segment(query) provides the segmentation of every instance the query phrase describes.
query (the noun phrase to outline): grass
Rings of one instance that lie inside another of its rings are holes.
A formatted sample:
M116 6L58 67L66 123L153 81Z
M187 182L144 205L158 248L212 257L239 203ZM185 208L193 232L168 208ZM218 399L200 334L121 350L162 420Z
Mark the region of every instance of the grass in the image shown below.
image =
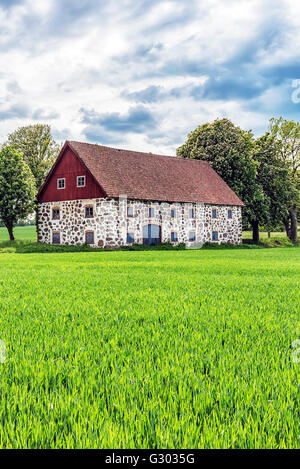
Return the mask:
M0 448L300 448L299 429L299 366L292 361L292 342L299 338L299 296L300 250L292 248L272 249L209 250L162 252L99 252L27 254L0 253L0 338L6 343L6 363L0 363Z
M36 227L34 226L18 226L14 228L14 234L16 239L19 240L32 241L36 241L37 237L36 232ZM6 228L4 227L0 227L0 242L9 240L8 232Z

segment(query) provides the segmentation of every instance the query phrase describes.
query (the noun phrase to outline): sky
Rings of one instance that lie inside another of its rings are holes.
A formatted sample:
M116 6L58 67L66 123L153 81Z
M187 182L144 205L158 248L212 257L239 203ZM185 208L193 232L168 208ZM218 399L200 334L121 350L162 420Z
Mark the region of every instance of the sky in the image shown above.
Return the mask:
M120 148L174 155L189 133L199 125L226 117L244 129L252 131L257 137L267 131L270 117L281 117L299 121L300 99L300 3L294 0L105 0L0 0L0 142L4 142L8 134L20 126L38 123L50 124L54 138L61 143L67 140L85 141Z

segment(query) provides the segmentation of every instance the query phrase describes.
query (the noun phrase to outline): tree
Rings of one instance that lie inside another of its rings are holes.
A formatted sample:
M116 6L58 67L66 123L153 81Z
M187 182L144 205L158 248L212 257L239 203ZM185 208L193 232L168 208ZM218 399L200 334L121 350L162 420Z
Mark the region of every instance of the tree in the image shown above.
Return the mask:
M291 176L294 182L293 186L297 188L297 192L294 192L294 197L289 208L288 215L284 220L287 235L292 241L297 242L297 212L299 209L299 198L300 180L299 176L300 162L300 123L286 120L281 117L279 118L274 118L270 119L270 129L272 134L279 143L281 152L282 159L289 165L291 172Z
M291 171L288 163L282 157L280 144L272 134L267 132L261 137L255 140L254 159L259 163L256 180L264 194L266 202L268 206L265 214L264 225L270 228L275 225L281 224L283 220L287 218L291 205L296 196L296 190L294 182L291 176Z
M8 136L8 144L22 154L25 161L31 170L36 182L37 190L44 183L45 178L53 164L56 157L59 152L60 147L53 139L51 135L51 129L49 125L44 125L38 124L36 125L32 125L19 128Z
M4 146L0 151L0 218L9 232L10 240L14 241L13 228L18 220L26 217L33 212L36 189L34 177L29 167L24 161L23 157L13 148L9 146Z
M235 192L245 204L243 211L244 220L251 224L253 229L253 238L254 242L258 242L259 238L258 226L264 222L267 218L269 201L261 186L257 181L257 174L259 165L253 157L255 147L255 143L251 131L245 131L236 126L226 118L202 125L188 135L188 138L185 144L178 148L177 155L186 158L202 159L208 161L213 168Z

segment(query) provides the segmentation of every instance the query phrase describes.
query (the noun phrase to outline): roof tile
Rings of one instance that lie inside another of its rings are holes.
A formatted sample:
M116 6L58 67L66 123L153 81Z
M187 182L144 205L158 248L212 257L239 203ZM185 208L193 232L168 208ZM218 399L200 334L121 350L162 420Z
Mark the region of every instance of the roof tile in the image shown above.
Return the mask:
M242 206L243 203L224 181L211 167L207 162L199 160L189 159L117 149L93 144L69 141L68 144L84 163L106 193L108 197L118 197L126 194L128 198L135 199L175 202L184 202Z

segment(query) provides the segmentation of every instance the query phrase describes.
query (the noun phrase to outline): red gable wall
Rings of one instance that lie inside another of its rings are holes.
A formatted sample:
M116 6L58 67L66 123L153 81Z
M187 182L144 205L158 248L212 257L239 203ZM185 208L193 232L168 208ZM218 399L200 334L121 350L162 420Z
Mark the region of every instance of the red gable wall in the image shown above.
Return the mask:
M57 166L54 169L50 177L38 198L39 202L50 202L68 200L85 199L105 197L105 195L86 168L75 155L70 148L67 147ZM85 176L86 180L85 187L77 188L77 176ZM66 185L65 189L57 189L57 178L66 178Z

